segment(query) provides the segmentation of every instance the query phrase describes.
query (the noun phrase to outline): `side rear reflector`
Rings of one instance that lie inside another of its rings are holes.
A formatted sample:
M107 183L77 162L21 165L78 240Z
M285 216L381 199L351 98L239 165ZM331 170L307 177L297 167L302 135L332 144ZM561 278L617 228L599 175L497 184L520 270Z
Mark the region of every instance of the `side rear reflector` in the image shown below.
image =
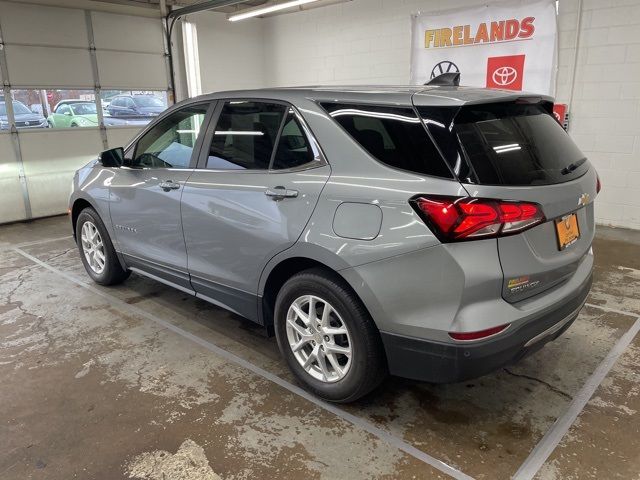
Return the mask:
M510 324L506 324L500 326L474 332L448 332L449 336L455 340L462 341L469 341L480 340L497 334L505 330Z

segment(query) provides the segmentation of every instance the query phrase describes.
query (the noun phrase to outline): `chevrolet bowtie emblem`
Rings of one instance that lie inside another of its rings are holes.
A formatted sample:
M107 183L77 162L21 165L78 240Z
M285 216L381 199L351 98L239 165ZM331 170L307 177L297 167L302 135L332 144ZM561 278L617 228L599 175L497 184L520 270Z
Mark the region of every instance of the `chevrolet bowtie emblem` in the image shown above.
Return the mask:
M590 199L590 195L586 193L583 193L578 199L578 206L583 206L588 204Z

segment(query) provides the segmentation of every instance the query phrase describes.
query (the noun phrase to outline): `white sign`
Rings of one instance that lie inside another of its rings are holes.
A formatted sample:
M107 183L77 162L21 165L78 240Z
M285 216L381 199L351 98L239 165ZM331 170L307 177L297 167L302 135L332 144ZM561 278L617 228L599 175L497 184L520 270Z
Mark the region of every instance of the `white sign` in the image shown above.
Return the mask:
M543 0L534 2L523 1L500 3L485 6L452 10L433 14L421 13L413 17L412 36L411 84L423 84L441 73L450 72L461 72L461 85L518 90L550 95L554 95L557 66L557 29L555 0Z

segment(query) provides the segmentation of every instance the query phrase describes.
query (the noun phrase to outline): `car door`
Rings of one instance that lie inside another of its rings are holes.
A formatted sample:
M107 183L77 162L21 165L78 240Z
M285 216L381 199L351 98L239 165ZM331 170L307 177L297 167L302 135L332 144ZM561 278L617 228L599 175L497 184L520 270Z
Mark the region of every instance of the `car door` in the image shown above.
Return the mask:
M213 108L210 103L200 103L187 106L166 115L147 129L125 153L125 166L118 169L110 184L110 213L115 232L118 250L122 253L128 266L138 269L185 289L191 290L187 268L186 253L180 211L180 201L184 186L195 165L201 142L200 130Z
M124 100L124 104L123 115L130 117L138 116L140 114L139 113L134 100L130 97L126 97Z
M279 102L233 100L220 103L204 141L197 168L185 184L182 202L182 215L192 286L198 295L258 322L257 294L259 275L270 258L291 246L297 241L310 217L331 171L300 115L290 106Z
M120 114L120 112L122 108L122 104L123 100L121 97L114 97L109 104L108 109L109 115L113 117L121 115Z
M72 117L72 113L70 108L67 104L63 104L58 107L56 111L53 115L54 115L54 126L58 128L65 128L70 126L70 122Z

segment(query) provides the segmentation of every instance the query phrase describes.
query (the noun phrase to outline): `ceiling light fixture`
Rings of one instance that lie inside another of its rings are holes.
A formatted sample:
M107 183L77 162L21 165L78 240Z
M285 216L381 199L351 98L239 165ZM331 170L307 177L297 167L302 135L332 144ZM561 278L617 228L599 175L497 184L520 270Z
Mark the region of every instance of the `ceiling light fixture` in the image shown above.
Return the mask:
M320 0L293 0L275 4L260 8L250 10L229 16L228 20L233 22L259 16L278 11L314 2L318 1Z

